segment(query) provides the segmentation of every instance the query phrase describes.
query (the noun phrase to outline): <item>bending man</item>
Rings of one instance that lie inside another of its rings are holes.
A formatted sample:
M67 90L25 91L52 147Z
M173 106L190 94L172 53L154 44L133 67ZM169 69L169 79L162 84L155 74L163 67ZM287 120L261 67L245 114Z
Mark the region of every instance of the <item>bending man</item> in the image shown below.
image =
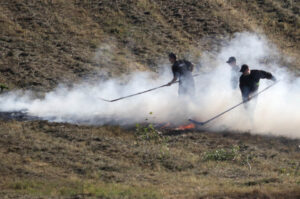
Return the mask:
M269 79L275 81L276 81L276 79L271 73L261 70L250 70L248 66L249 65L243 64L245 65L242 65L240 72L244 73L240 76L239 83L239 85L241 92L244 103L245 102L251 99L251 97L257 93L259 86L260 79Z

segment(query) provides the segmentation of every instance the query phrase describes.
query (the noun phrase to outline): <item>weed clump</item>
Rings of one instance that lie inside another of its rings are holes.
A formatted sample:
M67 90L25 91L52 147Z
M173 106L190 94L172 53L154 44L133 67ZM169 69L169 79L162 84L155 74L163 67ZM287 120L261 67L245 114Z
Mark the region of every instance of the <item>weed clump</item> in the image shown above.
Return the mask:
M229 149L222 149L224 148L214 150L209 152L205 152L203 158L204 161L231 161L237 159L240 155L240 147L236 145Z
M137 140L141 141L145 141L157 143L165 143L167 141L165 137L157 130L156 130L152 124L146 125L148 126L143 126L139 124L136 124L136 128L135 135L137 139Z
M5 89L9 89L9 87L3 84L0 84L0 93L4 91Z

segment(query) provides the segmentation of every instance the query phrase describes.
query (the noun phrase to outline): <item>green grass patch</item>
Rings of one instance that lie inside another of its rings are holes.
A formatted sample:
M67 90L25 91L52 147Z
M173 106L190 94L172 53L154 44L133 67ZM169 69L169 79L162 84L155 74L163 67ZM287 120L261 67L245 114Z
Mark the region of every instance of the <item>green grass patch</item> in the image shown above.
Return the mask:
M15 191L22 194L32 196L70 196L83 195L94 196L102 198L111 199L117 199L121 198L123 199L130 198L153 199L157 198L161 198L160 193L153 188L141 187L126 185L119 184L115 183L107 183L97 182L93 183L80 181L63 183L61 182L46 182L27 180L19 180L9 184L7 188Z
M0 92L1 92L6 89L10 89L9 88L8 86L4 84L0 84Z
M239 146L233 146L232 148L228 149L222 149L224 148L213 150L214 151L205 152L203 156L203 160L206 161L229 161L234 160L239 157L240 153L239 154L240 149Z
M160 194L156 191L154 189L142 187L136 187L127 185L115 184L86 184L84 188L84 194L91 195L99 197L115 199L122 198L122 199L131 198L137 198L150 199L161 198Z
M82 193L83 189L84 186L79 182L69 182L65 183L59 182L47 182L43 181L25 180L17 180L17 181L9 183L8 188L10 190L15 190L15 191L26 195L43 196L65 196L76 195Z

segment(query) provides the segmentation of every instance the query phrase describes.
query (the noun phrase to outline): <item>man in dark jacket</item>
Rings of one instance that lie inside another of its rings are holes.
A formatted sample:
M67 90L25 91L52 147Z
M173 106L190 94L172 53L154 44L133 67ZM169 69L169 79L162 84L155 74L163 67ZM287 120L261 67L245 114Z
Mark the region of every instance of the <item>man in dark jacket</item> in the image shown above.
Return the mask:
M251 97L257 93L259 87L259 83L260 79L269 79L275 81L276 81L276 79L271 73L261 70L250 70L248 66L249 65L243 64L245 65L242 65L240 72L244 73L240 76L239 82L239 86L242 94L243 101L245 101L245 102L251 99Z
M173 79L168 83L168 87L179 79L179 84L178 95L181 96L182 96L186 95L191 97L194 96L195 92L195 87L194 80L192 75L193 67L194 67L192 63L186 60L177 60L176 56L174 53L170 53L169 56L169 60L172 64Z
M228 61L225 63L228 63L230 65L231 69L231 83L232 89L236 89L237 88L239 83L238 84L239 78L239 72L240 68L236 63L236 58L234 57L229 57Z

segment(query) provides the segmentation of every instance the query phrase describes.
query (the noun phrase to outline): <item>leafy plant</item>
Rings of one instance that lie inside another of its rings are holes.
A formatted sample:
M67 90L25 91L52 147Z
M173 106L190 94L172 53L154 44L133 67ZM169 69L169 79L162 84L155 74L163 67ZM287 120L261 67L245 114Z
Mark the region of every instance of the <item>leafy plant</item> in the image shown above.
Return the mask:
M139 124L136 124L136 138L137 136L138 140L149 141L154 141L156 143L160 143L166 139L161 135L161 133L160 132L156 130L152 124L148 124L147 126L143 126Z
M229 149L222 149L224 148L214 150L209 152L205 152L204 155L203 160L207 161L211 160L216 161L229 161L234 160L240 156L239 152L240 150L239 146L236 145Z
M5 89L9 89L9 87L3 84L0 84L0 92L1 92Z
M135 134L138 140L147 141L152 141L156 143L166 143L167 139L166 137L162 136L161 132L160 132L154 128L153 124L149 123L151 124L144 125L144 126L140 124L136 124L136 130ZM148 114L153 118L151 119L156 118L153 116L153 112L152 111ZM148 118L146 118L145 120L147 123L148 119Z

